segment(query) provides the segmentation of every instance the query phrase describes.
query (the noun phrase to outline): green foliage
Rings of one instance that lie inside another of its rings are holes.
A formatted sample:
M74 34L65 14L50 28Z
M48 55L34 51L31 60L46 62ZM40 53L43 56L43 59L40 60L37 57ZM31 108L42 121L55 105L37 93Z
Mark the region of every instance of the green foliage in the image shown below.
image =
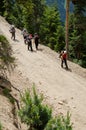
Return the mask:
M7 39L2 35L0 35L0 71L4 71L5 73L5 70L9 70L13 68L14 64L14 60L15 60L13 56L12 58L12 50L10 45Z
M21 121L27 124L29 128L29 130L72 130L72 124L70 122L70 114L68 111L67 116L64 117L60 115L56 117L52 117L52 110L46 105L45 105L42 103L43 99L43 95L39 96L38 95L36 92L35 88L33 86L33 92L32 94L29 90L24 92L26 93L22 96L21 95L22 103L23 103L20 110L19 111L19 115L21 119Z
M57 31L57 42L55 46L54 45L54 49L57 53L59 51L60 52L64 49L65 45L65 41L64 28L62 26L58 26Z
M22 6L23 11L22 12L22 17L23 15L22 20L24 28L26 28L30 34L31 33L32 33L34 28L33 25L33 10L32 8L32 12L28 10L27 8L23 7ZM29 11L29 13L27 12Z
M51 110L47 105L43 105L42 102L43 98L42 95L39 97L35 90L35 88L33 88L33 94L32 96L29 90L25 92L25 95L21 97L24 104L20 110L19 113L19 115L21 119L21 121L25 123L31 127L37 130L43 130L49 120L50 120L52 111Z
M0 15L3 15L4 11L4 6L3 8L4 5L3 0L0 0Z
M41 22L41 18L43 14L45 6L45 0L32 0L33 2L33 20L32 25L33 23L34 32L38 32L39 33Z
M72 130L72 124L70 122L70 116L69 112L68 112L66 117L61 116L55 117L57 118L52 118L48 123L45 129L43 130Z
M64 44L62 43L64 43L64 30L63 30L61 25L59 13L57 7L53 6L54 7L48 7L48 5L45 9L44 14L43 13L40 29L40 38L43 44L47 45L48 46L52 49L56 51L59 51L61 48L61 47L59 49L60 44L63 44L63 45L63 46L62 49L63 47L64 49Z
M81 64L80 65L85 68L86 68L86 55L83 55Z
M70 36L69 43L70 43L69 48L70 53L69 56L70 54L70 59L72 59L72 61L73 61L84 67L86 67L85 56L86 58L86 14L85 16L86 10L85 11L86 5L86 1L83 0L75 3L74 13L70 16L69 27L69 32Z
M2 126L1 121L0 123L0 130L2 130L3 127Z
M22 12L23 10L20 4L19 6L17 3L11 1L8 3L4 1L4 5L5 11L4 12L4 16L6 19L10 24L14 24L15 26L19 28L23 26L23 20L21 19L23 19L22 15L23 16ZM7 3L7 4L6 5L6 3Z
M81 55L81 50L80 45L81 39L80 41L81 37L80 35L79 37L77 30L73 30L73 32L71 32L70 41L69 48L70 54L69 54L71 59L75 59L73 58L77 59L81 58L79 56ZM77 50L78 48L78 52ZM80 49L79 50L79 48L80 48ZM80 55L79 54L80 52Z
M50 37L49 40L48 46L52 49L54 50L54 46L56 42L56 39L54 37Z
M19 6L16 2L13 7L12 12L9 17L6 18L10 24L12 24L19 28L23 26L23 21L22 12L22 8L23 7Z
M22 0L17 0L19 7L22 9L19 15L19 10L18 12L19 16L23 16L21 18L22 23L21 23L23 28L24 26L28 31L30 33L39 32L39 30L41 22L41 16L42 16L45 4L44 5L44 0L36 0L38 1L32 0L27 1L29 0L24 1ZM17 19L19 18L17 17L16 17Z
M3 2L4 6L3 4L4 10L4 14L5 18L9 18L10 16L11 13L12 15L12 11L14 3L12 0L3 0Z

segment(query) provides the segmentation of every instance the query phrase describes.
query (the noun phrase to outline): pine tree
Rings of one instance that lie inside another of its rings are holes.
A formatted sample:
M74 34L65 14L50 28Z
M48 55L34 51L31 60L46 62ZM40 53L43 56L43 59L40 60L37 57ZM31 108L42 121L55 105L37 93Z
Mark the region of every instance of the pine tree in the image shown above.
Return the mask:
M59 26L61 26L60 18L59 13L57 7L53 6L55 7L51 7L47 6L45 10L43 15L41 24L40 29L40 36L43 44L48 45L51 49L55 49L55 46L57 42L58 38L57 39L58 35L57 32L59 28Z
M70 22L70 31L69 29L70 33L70 46L73 47L71 51L75 60L76 58L77 60L82 66L86 67L86 63L84 61L86 58L86 46L85 48L86 44L86 40L85 39L86 33L85 29L86 31L86 14L85 16L86 10L86 1L82 0L83 1L78 1L74 2L74 14L71 16L72 18L73 19L69 18L71 19ZM75 33L76 32L78 33Z

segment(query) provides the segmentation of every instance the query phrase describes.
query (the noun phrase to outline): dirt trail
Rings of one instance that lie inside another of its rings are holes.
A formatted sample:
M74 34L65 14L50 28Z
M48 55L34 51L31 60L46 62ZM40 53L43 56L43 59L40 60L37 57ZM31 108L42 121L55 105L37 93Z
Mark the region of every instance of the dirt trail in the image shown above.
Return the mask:
M13 41L9 38L11 37L9 31L9 24L5 22L5 20L4 19L0 17L0 29L6 37L7 37L11 44L13 49L14 55L16 57L17 61L17 66L10 78L14 85L16 85L21 91L27 88L28 87L28 83L32 83L31 84L35 83L36 86L38 91L44 94L46 103L47 103L53 107L54 109L54 114L61 113L66 114L68 110L69 110L72 116L71 117L71 121L72 119L74 129L72 130L86 130L86 84L86 80L85 78L86 74L86 70L73 63L69 62L68 62L70 70L72 71L65 71L67 70L61 68L60 65L60 59L58 58L58 54L54 52L47 47L45 47L41 45L39 45L39 51L36 51L34 44L33 42L33 47L34 51L32 52L28 51L27 49L27 45L24 44L23 39L21 33L17 28L16 31L16 41ZM20 78L19 76L20 74Z

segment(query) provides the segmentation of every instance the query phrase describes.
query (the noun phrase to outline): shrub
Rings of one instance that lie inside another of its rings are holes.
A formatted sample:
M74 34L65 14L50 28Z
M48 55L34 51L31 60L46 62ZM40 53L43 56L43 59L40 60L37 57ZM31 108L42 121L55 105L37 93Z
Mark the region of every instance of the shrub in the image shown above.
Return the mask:
M29 130L72 130L72 124L70 122L70 116L69 112L68 112L66 117L64 117L60 115L56 117L52 117L52 110L46 105L42 104L43 97L42 96L42 95L39 97L36 92L35 89L36 88L33 88L33 92L31 95L30 91L25 91L25 95L23 96L21 96L21 98L23 102L23 104L20 110L19 111L19 115L22 122L27 124L29 128Z
M21 98L24 104L24 107L23 105L19 112L19 115L21 119L21 121L25 123L29 126L30 126L30 130L33 129L39 130L43 130L48 122L51 118L52 111L51 110L47 105L43 105L42 102L43 98L42 95L39 97L35 90L35 88L33 88L33 95L31 95L30 91L26 91L24 96L21 96Z
M2 35L0 35L0 71L3 72L1 71L5 72L5 70L10 70L10 68L13 68L13 64L15 59L12 55L12 49L7 39Z
M72 130L72 124L70 122L70 116L69 112L68 112L66 117L61 116L61 115L55 118L52 118L48 123L45 129L46 130Z

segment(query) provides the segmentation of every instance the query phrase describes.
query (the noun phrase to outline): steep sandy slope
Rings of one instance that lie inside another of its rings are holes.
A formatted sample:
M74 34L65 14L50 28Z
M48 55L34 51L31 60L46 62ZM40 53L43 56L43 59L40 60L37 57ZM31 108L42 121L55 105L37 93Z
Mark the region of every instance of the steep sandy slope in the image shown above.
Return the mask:
M29 52L27 49L27 45L24 44L23 39L21 33L17 28L16 31L16 41L12 41L10 37L11 37L9 31L9 25L4 19L0 17L0 28L3 33L8 39L12 46L14 54L17 60L16 59L17 66L14 71L13 74L10 75L10 79L12 83L16 87L22 92L22 91L30 86L31 86L31 84L35 83L36 87L39 92L44 94L46 103L47 103L53 107L54 113L55 114L62 113L65 115L67 112L69 110L72 116L71 115L71 119L73 123L74 130L86 130L86 84L86 80L85 78L86 74L86 70L73 63L69 62L68 62L70 70L71 71L65 71L67 70L61 68L60 65L60 59L58 58L58 54L54 52L47 47L45 47L41 45L39 47L39 51L36 51L34 45L34 41L33 44L34 52ZM17 92L17 96L19 99L19 96ZM15 94L16 92L14 91L13 93Z

